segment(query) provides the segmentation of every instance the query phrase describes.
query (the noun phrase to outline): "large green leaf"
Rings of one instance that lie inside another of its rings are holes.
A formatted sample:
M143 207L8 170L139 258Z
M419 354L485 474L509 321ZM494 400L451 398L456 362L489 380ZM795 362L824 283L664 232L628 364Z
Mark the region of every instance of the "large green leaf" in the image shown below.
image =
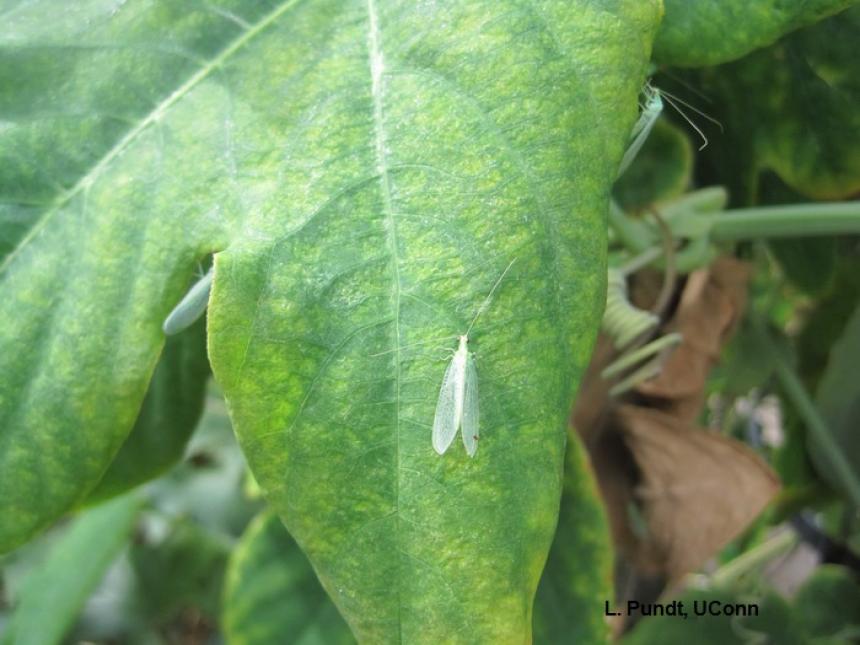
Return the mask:
M139 500L132 496L124 496L89 510L76 518L66 534L53 545L45 561L27 577L22 588L10 623L2 641L4 645L49 645L61 642L93 589L103 576L107 568L130 537L139 506Z
M267 2L236 1L189 10L183 5L134 0L120 4L96 0L68 3L51 0L4 2L0 40L0 244L0 433L0 551L9 550L83 499L104 473L134 423L164 339L159 325L186 286L200 257L223 244L216 189L205 186L224 166L221 155L231 132L217 101L201 97L208 110L168 118L197 88L198 96L219 86L216 76L228 87L220 62L249 39L245 21L259 22L270 8ZM184 144L196 135L189 123L209 123L211 136L197 146Z
M15 37L3 42L4 57L18 57L1 100L47 118L44 134L35 118L2 132L15 164L2 175L3 199L38 219L5 260L0 278L0 489L0 547L18 543L88 493L111 461L135 419L163 342L159 324L183 291L198 259L216 251L208 351L254 474L360 639L377 642L529 640L531 604L558 515L567 409L597 330L603 303L606 201L633 119L660 7L658 0L437 2L329 0L183 6L178 28L163 5L134 0L119 5L93 0L72 5L47 1L16 4L5 17ZM445 364L441 354L467 326L505 265L517 260L470 334L481 384L482 442L471 461L458 445L441 458L432 451L428 430ZM93 147L78 131L52 130L50 116L66 112L123 116L109 138L101 121ZM170 80L132 89L109 57L165 69ZM177 52L192 60L181 72L146 57L151 50ZM117 106L101 97L142 91L147 100ZM145 39L125 40L141 24L156 26Z
M758 48L771 44L784 34L838 12L856 2L856 0L807 0L800 2L793 0L665 0L665 17L654 46L654 56L660 63L685 67L714 65L736 59Z
M329 129L349 128L349 142L318 140L323 132L289 131L295 171L280 180L286 193L304 197L283 205L295 219L289 224L270 218L258 238L218 254L210 318L210 355L255 477L318 572L322 582L360 640L369 642L526 641L530 638L532 600L553 533L558 509L566 415L572 390L588 356L602 306L605 200L618 157L603 157L614 124L624 133L631 123L592 111L604 76L616 86L619 71L594 60L585 77L576 63L596 46L582 34L600 34L600 58L625 51L629 83L612 101L637 94L643 69L627 43L649 29L658 11L635 2L643 17L608 13L601 3L538 3L537 12L504 2L405 6L372 3L338 17L338 30L284 35L280 40L300 42L287 60L328 41L331 54L296 83L304 118L330 114ZM430 430L437 393L445 369L444 352L467 327L502 269L515 258L516 262L471 334L480 377L483 433L476 459L468 459L459 443L441 458L431 448Z
M315 574L306 557L289 535L277 516L265 511L250 525L235 548L230 560L224 592L223 628L229 645L264 645L288 641L297 645L329 645L355 643L350 630L339 614L334 604L320 585Z

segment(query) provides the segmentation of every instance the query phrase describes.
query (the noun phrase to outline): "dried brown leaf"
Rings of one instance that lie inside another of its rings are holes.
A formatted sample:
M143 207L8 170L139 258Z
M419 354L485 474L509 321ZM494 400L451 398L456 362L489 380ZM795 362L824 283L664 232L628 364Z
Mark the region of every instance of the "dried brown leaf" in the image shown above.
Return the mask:
M692 424L696 420L704 402L704 387L708 375L719 356L720 349L734 329L743 312L750 269L748 264L732 258L720 258L708 268L689 274L675 316L665 328L666 332L676 331L682 333L683 341L668 357L659 376L638 385L637 392L660 401L659 407L681 421Z
M640 407L622 406L617 411L618 425L640 473L640 482L633 491L648 527L647 536L640 538L630 557L642 571L662 571L672 580L698 567L746 528L772 499L779 487L779 481L768 465L743 443L702 429L694 429L664 412Z
M681 332L684 341L670 356L659 375L616 401L607 396L611 384L600 377L601 371L618 356L607 339L601 337L580 391L572 420L589 449L607 511L616 549L632 567L632 580L676 579L698 567L742 531L758 515L779 488L778 480L764 461L742 443L698 428L696 422L702 408L706 378L743 312L750 269L746 263L730 258L723 258L687 277L671 318L660 333ZM630 290L641 308L661 290L654 273L639 272Z

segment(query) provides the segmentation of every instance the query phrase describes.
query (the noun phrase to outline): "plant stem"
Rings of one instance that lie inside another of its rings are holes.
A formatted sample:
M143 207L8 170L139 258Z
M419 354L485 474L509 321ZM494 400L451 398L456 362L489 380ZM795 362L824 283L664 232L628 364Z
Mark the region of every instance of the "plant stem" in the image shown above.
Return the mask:
M663 253L663 249L656 246L648 248L625 264L619 269L625 277L629 276L638 271L660 257Z
M680 344L684 338L678 332L665 335L638 349L620 358L616 361L605 368L601 373L601 377L605 379L611 378L615 376L643 360L669 347Z
M609 211L609 222L622 244L630 251L637 254L645 251L654 244L655 236L646 225L627 216L613 198L610 202Z
M835 477L856 508L860 508L860 483L840 448L834 440L831 432L796 373L781 354L758 316L752 316L754 327L760 341L772 360L776 375L791 402L804 422L811 438L818 446L829 463Z
M775 557L788 551L798 543L799 539L796 533L790 530L782 530L762 543L744 553L718 569L711 575L711 582L716 587L726 587L737 581L738 579L763 565Z
M715 241L728 241L744 239L838 235L860 233L860 202L841 202L839 203L817 203L737 209L709 216L711 239Z

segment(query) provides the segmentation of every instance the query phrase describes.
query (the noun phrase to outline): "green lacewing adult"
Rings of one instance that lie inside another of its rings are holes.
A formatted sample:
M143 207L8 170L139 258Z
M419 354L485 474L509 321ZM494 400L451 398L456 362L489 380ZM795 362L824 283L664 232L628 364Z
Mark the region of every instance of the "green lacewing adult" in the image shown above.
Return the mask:
M438 454L445 454L460 429L467 456L472 457L476 454L479 436L479 406L478 379L474 356L468 349L468 335L478 318L489 304L494 293L509 270L516 260L516 258L508 264L479 308L464 334L459 336L459 344L445 372L437 401L432 433L432 446Z
M623 156L619 167L618 176L622 175L631 164L644 144L664 108L661 92L647 83L642 90L645 100L641 113L631 132L629 145Z
M703 142L698 150L702 150L708 144L708 140L702 131L685 113L680 106L685 106L718 126L722 129L720 122L678 97L666 91L652 86L649 80L642 89L644 101L640 115L631 132L629 144L622 158L617 176L621 176L631 164L648 138L653 128L664 109L664 100L675 109L682 118L699 134Z
M179 333L191 325L203 314L207 307L214 273L214 265L206 274L195 283L181 300L168 315L164 321L162 327L164 333L169 336Z

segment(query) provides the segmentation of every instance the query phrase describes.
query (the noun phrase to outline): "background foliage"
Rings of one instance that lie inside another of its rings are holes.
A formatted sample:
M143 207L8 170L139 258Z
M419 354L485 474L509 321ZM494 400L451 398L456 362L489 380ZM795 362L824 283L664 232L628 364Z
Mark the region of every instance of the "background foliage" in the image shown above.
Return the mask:
M0 4L0 423L0 637L3 643L116 642L344 643L353 642L686 642L705 633L716 642L846 642L858 635L860 467L856 442L858 322L860 135L856 55L860 10L847 0L728 2L409 2L370 0L168 2L7 0ZM441 458L430 449L429 426L447 356L480 309L469 339L481 377L481 445L473 460L456 444ZM600 371L631 352L602 335L588 365L603 311L607 265L624 270L631 303L655 313L653 338L680 332L681 343L659 357L652 378L605 378ZM674 596L761 604L756 620L606 620L605 605ZM649 76L696 124L667 108L632 167L615 181L644 81ZM166 341L160 323L210 260L216 271L206 319ZM480 303L509 261L515 263L484 310Z

